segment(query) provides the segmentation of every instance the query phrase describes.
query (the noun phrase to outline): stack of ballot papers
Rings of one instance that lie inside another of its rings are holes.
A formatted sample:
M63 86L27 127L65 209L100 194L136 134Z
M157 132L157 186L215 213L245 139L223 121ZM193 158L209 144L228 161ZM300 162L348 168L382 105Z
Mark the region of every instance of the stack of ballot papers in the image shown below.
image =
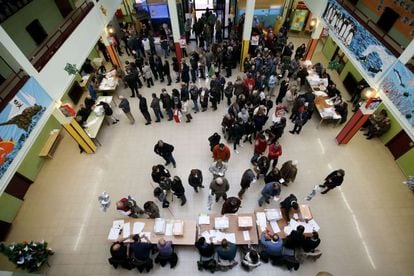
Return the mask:
M230 242L235 243L236 243L236 238L235 233L224 233L219 230L208 230L210 231L205 231L200 235L203 237L208 241L211 237L214 243L218 243L225 239Z
M184 221L180 220L175 220L173 226L173 235L176 236L182 236L184 233Z
M108 235L108 240L117 240L122 231L124 224L124 220L116 220L112 222L114 223L113 224Z
M123 226L123 238L128 238L131 234L131 225L129 221L127 224L126 222Z
M134 222L133 227L133 233L134 235L137 234L141 233L144 228L145 224L146 223L140 222Z
M216 217L215 220L215 229L225 229L229 228L229 221L228 217L224 216L222 217Z
M289 225L288 225L284 227L284 233L285 231L286 235L289 235L291 231L296 230L299 225L300 225L304 226L305 230L304 233L311 233L314 231L318 232L320 230L320 226L318 225L314 219L311 220L306 223L305 221L296 221L295 219L291 219L289 222Z
M166 225L165 231L165 235L168 236L173 236L173 229L174 223L173 221L169 221Z
M198 224L201 225L209 225L210 223L210 217L208 215L204 214L200 214L199 217Z
M157 234L163 234L165 233L166 223L165 219L160 218L156 218L155 220L154 227L154 232Z
M260 231L262 231L266 230L266 216L264 212L257 212L256 215L257 218L256 223L259 227L260 229Z
M278 220L282 219L282 215L280 209L265 209L264 212L265 210L266 217L268 221L277 220Z
M252 227L253 225L253 220L251 216L239 216L238 219L238 226L241 227Z

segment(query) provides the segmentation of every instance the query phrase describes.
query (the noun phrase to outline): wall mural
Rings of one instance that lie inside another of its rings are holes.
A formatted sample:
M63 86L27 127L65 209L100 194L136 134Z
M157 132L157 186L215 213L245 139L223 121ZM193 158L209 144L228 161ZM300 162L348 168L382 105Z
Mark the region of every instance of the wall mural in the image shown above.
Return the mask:
M3 176L30 134L33 129L42 116L47 107L52 103L52 99L37 82L34 78L30 78L15 96L0 113L0 178Z
M393 64L396 60L396 57L387 49L379 41L342 7L334 0L329 0L326 8L324 12L323 17L328 26L335 34L335 35L348 50L362 67L374 83L378 81L383 73L387 71Z
M398 61L395 65L389 72L382 82L380 87L387 96L393 103L398 109L401 113L409 122L414 127L414 75L405 65Z

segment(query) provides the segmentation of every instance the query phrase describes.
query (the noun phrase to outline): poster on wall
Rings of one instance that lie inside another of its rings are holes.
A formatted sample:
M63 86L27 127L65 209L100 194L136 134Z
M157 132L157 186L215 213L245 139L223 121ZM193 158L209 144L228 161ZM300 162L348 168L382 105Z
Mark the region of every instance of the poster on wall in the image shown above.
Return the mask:
M51 98L35 79L30 78L26 83L0 113L0 178L3 176L30 134L44 113L46 109L52 102Z
M396 107L399 111L408 121L414 127L414 74L402 63L399 60L392 68L382 82L380 86L382 90Z
M291 30L294 31L298 31L298 32L302 31L305 25L305 22L309 13L309 11L307 10L296 9L294 13L291 25Z
M328 0L328 4L324 12L323 17L328 27L348 50L354 58L361 66L374 83L378 81L383 73L387 71L393 64L396 61L396 57L385 47L373 35L334 0Z

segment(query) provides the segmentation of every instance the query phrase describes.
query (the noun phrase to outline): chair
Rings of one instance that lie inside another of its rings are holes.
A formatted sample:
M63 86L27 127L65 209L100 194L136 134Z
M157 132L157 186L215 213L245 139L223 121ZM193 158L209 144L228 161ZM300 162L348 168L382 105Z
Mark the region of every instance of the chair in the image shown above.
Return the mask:
M174 268L176 265L178 261L178 257L176 253L174 252L173 251L172 255L168 256L163 256L159 254L157 255L155 259L155 263L159 264L163 267L168 263L170 263L170 268Z
M134 267L133 266L129 261L130 260L118 260L111 257L112 258L108 258L108 262L116 269L120 266L126 269L130 270Z

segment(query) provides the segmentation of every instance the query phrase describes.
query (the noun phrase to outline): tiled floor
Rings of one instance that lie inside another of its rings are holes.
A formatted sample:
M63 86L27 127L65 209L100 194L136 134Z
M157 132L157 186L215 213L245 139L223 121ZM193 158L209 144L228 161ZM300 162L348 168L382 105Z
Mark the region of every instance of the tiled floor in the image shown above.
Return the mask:
M215 131L220 132L220 123L226 108L223 102L218 111L193 114L194 120L189 124L164 121L144 127L144 120L138 109L138 99L130 99L133 114L137 120L136 125L130 125L122 112L118 114L121 121L118 125L104 126L99 137L102 147L93 155L80 154L77 146L68 135L62 141L53 160L46 162L34 185L29 189L25 202L13 224L8 241L35 240L46 239L56 253L50 260L51 267L43 271L49 275L135 275L138 271L115 270L107 262L110 244L106 239L112 220L120 217L113 206L117 199L132 194L141 204L152 199L151 166L164 161L152 152L157 140L162 139L174 145L177 169L170 168L172 174L180 176L185 182L191 168L200 168L204 173L206 185L211 179L207 169L212 161L207 139ZM359 132L348 145L338 146L334 139L341 128L330 125L324 125L317 129L318 117L317 113L298 136L287 132L292 126L289 122L281 142L283 153L279 163L296 158L299 162L299 171L296 182L282 190L282 197L294 193L301 199L332 170L341 168L346 171L345 181L342 187L324 195L318 195L310 203L314 216L321 227L320 234L322 241L320 248L324 255L317 261L304 263L297 272L291 272L265 264L254 271L259 275L314 275L319 271L328 271L336 275L414 275L414 265L412 258L414 251L414 205L413 194L401 183L405 178L388 151L378 139L366 140ZM163 208L161 216L194 219L207 208L207 189L197 194L186 184L188 203L181 208L178 200L173 202L169 211ZM242 172L250 166L249 160L253 152L251 144L245 144L238 154L232 152L227 175L231 185L229 195L237 195ZM196 265L198 255L193 248L178 248L179 262L175 269L155 267L151 274L188 275L199 274ZM260 180L249 189L244 198L241 211L245 212L254 211L264 180ZM105 214L99 210L97 198L102 191L107 191L112 199L112 206ZM163 86L158 81L155 88L140 90L149 99L152 92L159 92ZM14 270L13 266L2 256L0 266L1 270ZM236 275L243 272L239 266L225 274ZM336 74L330 71L341 91L345 91ZM314 59L326 62L319 50ZM222 204L214 204L213 211L218 213ZM129 91L121 89L120 93L129 96Z

